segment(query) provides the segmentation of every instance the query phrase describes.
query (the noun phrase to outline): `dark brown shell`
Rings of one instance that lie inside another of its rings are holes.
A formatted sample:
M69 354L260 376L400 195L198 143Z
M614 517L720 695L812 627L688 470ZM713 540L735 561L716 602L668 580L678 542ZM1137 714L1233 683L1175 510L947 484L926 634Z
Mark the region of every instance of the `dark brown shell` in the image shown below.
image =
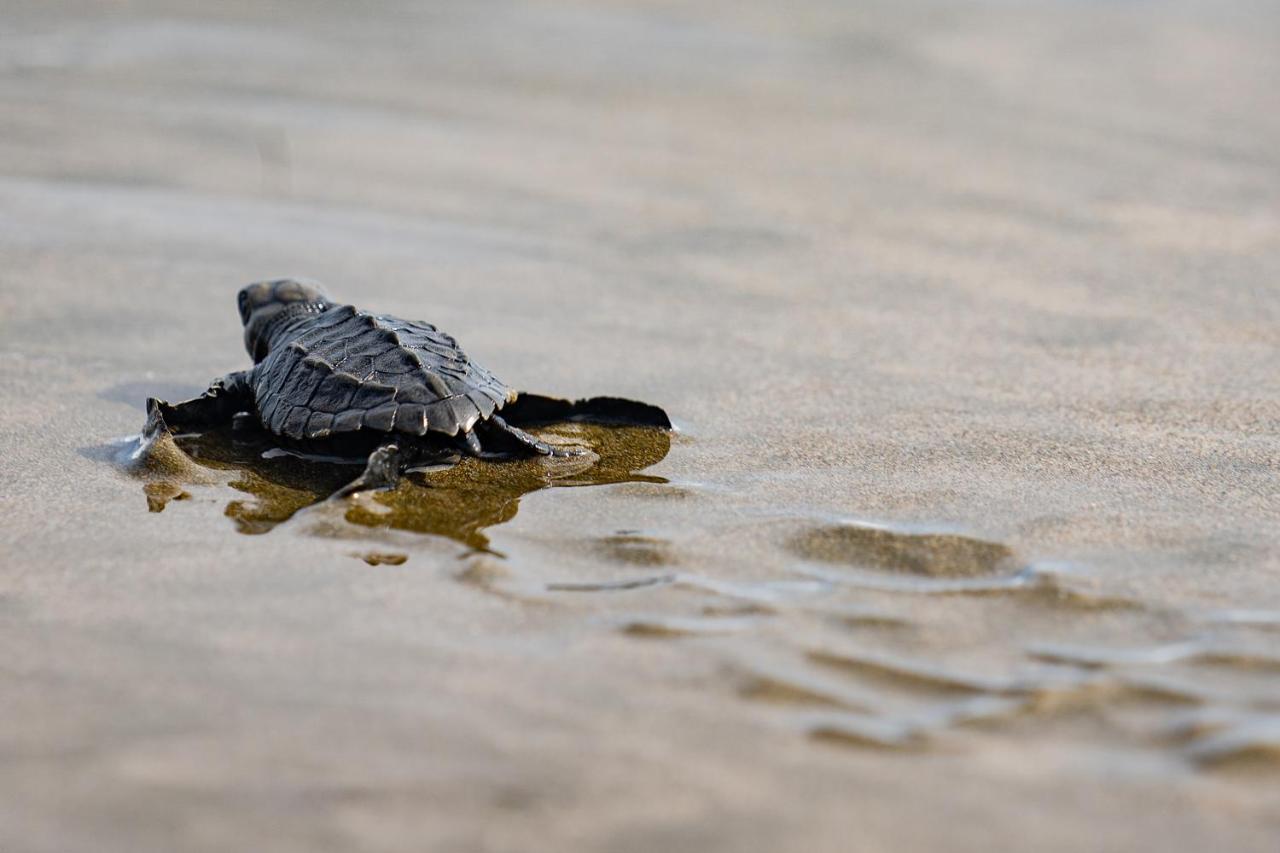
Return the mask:
M260 420L271 432L293 439L322 439L335 434L365 430L421 436L430 431L450 435L470 431L477 422L490 416L517 395L489 372L469 359L453 337L428 324L360 311L350 306L338 306L299 321L254 370L252 380Z

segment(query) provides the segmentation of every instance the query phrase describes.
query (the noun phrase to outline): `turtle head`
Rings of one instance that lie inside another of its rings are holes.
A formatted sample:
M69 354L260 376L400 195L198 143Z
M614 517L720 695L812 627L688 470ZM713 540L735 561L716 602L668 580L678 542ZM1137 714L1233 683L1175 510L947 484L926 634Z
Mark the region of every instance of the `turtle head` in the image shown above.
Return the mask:
M269 353L275 333L291 319L309 313L318 313L330 307L331 302L318 283L304 280L282 279L251 284L241 289L238 295L238 308L244 328L245 347L256 363L263 360Z

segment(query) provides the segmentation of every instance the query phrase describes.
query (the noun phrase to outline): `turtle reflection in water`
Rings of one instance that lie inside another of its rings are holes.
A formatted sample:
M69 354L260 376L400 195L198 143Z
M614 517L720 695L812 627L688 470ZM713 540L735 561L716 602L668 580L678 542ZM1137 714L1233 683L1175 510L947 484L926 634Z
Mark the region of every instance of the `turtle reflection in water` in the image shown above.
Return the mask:
M551 445L523 429L536 424L572 420L668 430L672 426L665 412L653 405L608 397L571 401L514 391L465 354L454 338L428 323L375 314L332 302L317 284L287 279L248 285L237 295L246 346L255 366L217 379L201 397L174 404L149 398L147 432L153 435L173 427L203 429L231 423L239 413L246 413L284 444L314 453L366 459L364 474L336 490L339 497L367 490L393 488L404 472L420 466L456 461L463 455L484 459L569 456L582 451Z
M564 423L553 427L560 439L593 449L588 454L554 459L515 459L495 463L472 458L463 458L455 465L408 473L395 489L381 491L358 501L344 501L347 522L444 536L477 550L489 550L485 529L508 521L517 514L520 499L526 494L549 487L599 485L628 482L666 483L663 478L636 473L664 459L670 447L670 436L665 431L632 427L605 427L588 423ZM174 436L177 448L203 467L231 472L229 485L248 496L228 503L226 511L242 534L264 534L302 509L323 500L350 479L353 466L280 452L274 439L262 430L242 424L236 429L223 428ZM163 508L163 499L153 499L153 509Z

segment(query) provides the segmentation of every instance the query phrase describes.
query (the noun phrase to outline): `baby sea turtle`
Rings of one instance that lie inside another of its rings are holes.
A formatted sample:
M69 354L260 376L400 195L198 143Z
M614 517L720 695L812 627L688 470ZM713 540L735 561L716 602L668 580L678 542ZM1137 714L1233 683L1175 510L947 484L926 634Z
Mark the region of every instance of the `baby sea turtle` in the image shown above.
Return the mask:
M463 453L483 458L573 455L576 451L550 445L520 428L534 424L573 419L670 429L670 418L657 406L609 397L572 401L516 392L466 355L453 337L430 324L367 312L331 301L316 283L289 279L251 284L239 291L238 302L246 346L255 366L214 381L202 396L175 404L148 398L148 433L167 427L196 427L230 423L241 411L255 415L261 426L287 444L331 455L368 457L364 474L338 494L394 486L404 469Z

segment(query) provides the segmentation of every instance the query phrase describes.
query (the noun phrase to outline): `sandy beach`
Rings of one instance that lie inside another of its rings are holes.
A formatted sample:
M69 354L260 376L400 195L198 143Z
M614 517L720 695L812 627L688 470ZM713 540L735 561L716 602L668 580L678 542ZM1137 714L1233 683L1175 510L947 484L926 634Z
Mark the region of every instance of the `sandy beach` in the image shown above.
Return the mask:
M1268 2L572 2L19 2L0 13L0 732L0 848L7 853L190 851L590 851L1275 850L1280 831L1280 42L1280 9ZM130 464L148 395L177 400L248 364L234 298L243 283L292 274L320 279L339 300L439 324L511 386L565 396L619 395L661 404L680 427L670 438L561 426L546 434L595 448L592 466L467 463L349 503L321 501L326 474L209 436L177 442L172 468Z

